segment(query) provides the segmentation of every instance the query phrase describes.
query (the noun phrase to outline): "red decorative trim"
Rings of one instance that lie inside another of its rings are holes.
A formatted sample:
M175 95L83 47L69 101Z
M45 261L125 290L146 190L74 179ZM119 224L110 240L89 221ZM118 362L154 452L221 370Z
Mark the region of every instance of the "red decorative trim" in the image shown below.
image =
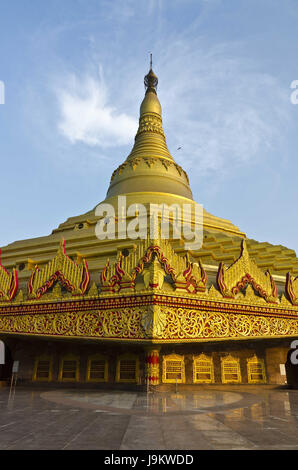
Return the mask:
M100 277L101 281L101 288L103 292L107 291L108 292L118 292L123 289L128 288L133 289L135 282L131 279L129 275L123 280L126 274L122 267L123 260L122 254L116 264L115 273L108 282L107 273L109 266L109 259L106 264L106 265L101 273Z
M220 262L219 267L217 274L217 283L220 290L220 291L224 297L229 298L233 298L233 296L232 294L228 295L227 291L228 291L227 287L224 281L224 263L222 262Z
M135 282L135 280L138 274L141 274L144 269L145 263L146 263L150 262L153 256L153 254L156 254L159 261L163 266L166 273L170 275L174 281L176 277L176 275L174 270L175 269L171 267L169 262L162 252L160 247L157 245L153 246L153 245L146 250L145 254L141 259L138 264L134 269L132 274L132 278Z
M194 277L193 272L193 263L191 263L188 258L188 265L187 269L183 272L183 275L186 280L185 290L191 293L194 292L194 293L199 292L205 291L207 280L207 275L200 261L198 262L202 275L202 279L201 277L200 282ZM190 286L194 287L192 288L194 289L190 289Z
M181 297L176 295L158 294L138 294L129 296L114 296L95 299L87 299L89 298L77 299L74 297L59 301L53 301L23 302L20 304L0 305L0 315L14 315L18 316L27 315L51 314L72 312L77 313L98 310L109 310L113 309L116 311L121 308L130 307L135 308L154 304L155 305L177 308L190 308L196 311L211 311L223 313L229 313L245 315L263 315L264 317L275 315L281 318L292 318L297 319L297 307L293 306L286 307L282 306L276 306L276 304L252 305L243 304L223 299L219 301L189 297Z
M146 363L148 364L155 365L159 364L159 356L155 354L151 354L147 356L146 357Z

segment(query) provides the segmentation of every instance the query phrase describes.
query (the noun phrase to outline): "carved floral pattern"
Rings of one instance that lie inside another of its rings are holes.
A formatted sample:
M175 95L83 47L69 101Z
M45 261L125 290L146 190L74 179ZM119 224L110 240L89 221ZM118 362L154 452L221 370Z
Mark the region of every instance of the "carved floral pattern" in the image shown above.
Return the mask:
M171 339L222 338L257 337L294 335L298 333L298 320L294 319L280 318L271 316L232 314L225 314L217 312L198 312L194 310L174 309L168 309L164 307L167 314L167 322L163 337L167 339Z
M83 337L131 339L138 339L157 338L161 340L193 340L217 338L265 337L284 336L298 336L298 319L279 318L272 316L233 314L225 314L218 312L197 311L191 309L160 307L156 317L152 322L146 323L146 316L150 313L146 307L139 308L127 308L119 310L91 311L79 313L25 315L0 315L0 332L5 333L25 333L35 335L43 335L73 337Z

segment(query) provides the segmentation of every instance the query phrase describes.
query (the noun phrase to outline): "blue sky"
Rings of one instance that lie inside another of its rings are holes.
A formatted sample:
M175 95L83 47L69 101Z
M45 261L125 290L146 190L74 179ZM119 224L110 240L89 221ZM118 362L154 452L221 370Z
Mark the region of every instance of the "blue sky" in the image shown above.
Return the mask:
M88 211L104 199L112 172L129 154L137 128L139 106L144 94L143 76L148 72L149 52L153 52L154 70L159 78L158 94L163 108L163 120L169 149L176 160L188 172L195 199L214 215L229 219L251 238L287 246L298 251L297 183L298 167L298 106L291 103L291 82L298 79L298 0L140 0L136 1L104 0L29 0L0 0L0 79L5 83L6 103L0 106L1 210L0 247L16 240L46 235L68 217Z

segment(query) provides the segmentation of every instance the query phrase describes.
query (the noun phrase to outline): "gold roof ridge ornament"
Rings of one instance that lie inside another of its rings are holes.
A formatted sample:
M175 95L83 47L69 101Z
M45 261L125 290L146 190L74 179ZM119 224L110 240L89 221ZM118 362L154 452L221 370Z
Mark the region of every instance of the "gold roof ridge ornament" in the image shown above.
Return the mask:
M121 253L116 263L111 266L108 258L106 265L100 275L101 292L111 292L115 293L125 289L133 290L135 287L136 279L139 274L143 274L146 288L162 288L162 282L160 278L160 270L171 277L175 290L190 293L195 293L205 291L207 280L207 276L200 261L196 263L191 262L188 254L183 256L176 254L174 250L168 241L160 238L154 240L149 237L141 242L135 251L125 258ZM151 268L145 267L150 263L152 264ZM160 267L155 264L159 263Z
M90 280L90 276L87 263L84 258L81 265L76 264L66 253L65 248L65 241L62 237L56 257L47 263L45 267L41 269L38 265L36 265L31 275L28 286L29 294L29 298L34 299L39 299L57 281L73 295L83 295L87 290Z
M1 248L0 251L0 301L11 301L16 295L18 288L18 273L16 269L14 267L12 273L9 273L2 264L1 261Z
M220 263L217 275L217 284L223 296L227 298L234 298L239 292L245 288L247 284L251 285L255 291L269 303L278 303L277 289L276 285L269 270L264 273L257 265L255 261L250 258L245 240L242 240L240 257L227 268L224 263Z
M290 273L287 274L286 283L286 292L290 300L293 305L298 305L298 275L295 279Z

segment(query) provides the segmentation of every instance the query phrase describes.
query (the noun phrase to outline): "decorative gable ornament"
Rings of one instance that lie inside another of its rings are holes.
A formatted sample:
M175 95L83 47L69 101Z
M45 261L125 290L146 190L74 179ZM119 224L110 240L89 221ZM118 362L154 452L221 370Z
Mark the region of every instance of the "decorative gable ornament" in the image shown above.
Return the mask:
M76 264L72 259L67 256L65 249L65 240L62 238L56 257L49 262L45 267L41 269L36 265L30 278L28 287L29 293L29 298L33 298L38 299L50 289L53 285L57 281L73 295L83 295L87 290L90 280L90 276L87 263L84 258L81 265Z
M4 267L1 262L1 249L0 252L0 301L11 301L16 295L18 288L18 273L16 269L14 268L11 274Z
M200 291L205 291L207 279L206 274L200 262L195 264L191 262L188 255L184 256L177 255L171 246L167 241L162 239L154 240L148 238L141 242L134 252L125 258L120 254L119 259L111 266L108 259L105 267L100 275L101 290L104 292L111 292L116 293L122 290L133 290L135 287L137 275L143 275L143 280L146 288L161 289L166 275L170 277L176 290L183 291L189 293L196 293Z
M295 278L288 273L287 275L286 282L286 292L290 300L293 305L298 305L298 276Z
M245 240L242 241L241 253L240 257L231 265L227 267L222 263L220 263L217 275L217 284L223 296L227 298L234 298L239 292L245 288L247 284L251 285L255 291L269 303L278 303L277 291L277 287L268 269L265 273L259 269L256 263L249 256Z

